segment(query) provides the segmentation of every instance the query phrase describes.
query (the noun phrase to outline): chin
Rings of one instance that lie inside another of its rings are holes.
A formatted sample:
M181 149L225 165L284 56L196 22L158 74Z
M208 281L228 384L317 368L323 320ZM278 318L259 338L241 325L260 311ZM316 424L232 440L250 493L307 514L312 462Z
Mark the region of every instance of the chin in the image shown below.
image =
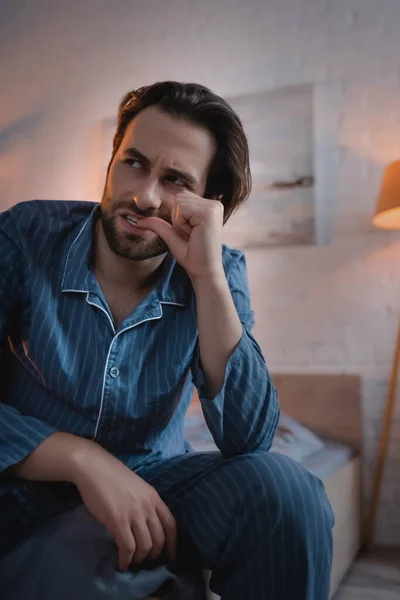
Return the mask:
M138 236L129 235L128 240L126 235L118 236L120 239L112 240L107 240L109 244L110 249L119 257L134 261L147 260L154 258L167 253L169 250L161 238L156 238L150 241L145 241Z
M159 256L165 254L170 250L162 239L156 236L146 240L139 235L121 230L118 226L118 220L114 217L105 217L102 214L102 226L105 238L112 252L116 255L122 258L134 261L144 260L148 260Z

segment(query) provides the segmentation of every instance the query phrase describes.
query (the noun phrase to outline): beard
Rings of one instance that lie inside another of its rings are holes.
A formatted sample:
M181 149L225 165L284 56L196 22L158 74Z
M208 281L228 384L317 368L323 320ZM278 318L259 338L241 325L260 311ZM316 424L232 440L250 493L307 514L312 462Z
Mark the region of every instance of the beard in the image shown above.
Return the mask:
M169 248L165 242L158 236L151 240L145 239L136 234L117 230L115 210L125 209L142 217L157 217L171 223L171 219L170 215L157 210L140 211L132 202L122 202L118 203L114 202L107 196L103 196L100 208L100 218L105 237L110 248L117 256L130 260L137 261L151 259L169 252Z

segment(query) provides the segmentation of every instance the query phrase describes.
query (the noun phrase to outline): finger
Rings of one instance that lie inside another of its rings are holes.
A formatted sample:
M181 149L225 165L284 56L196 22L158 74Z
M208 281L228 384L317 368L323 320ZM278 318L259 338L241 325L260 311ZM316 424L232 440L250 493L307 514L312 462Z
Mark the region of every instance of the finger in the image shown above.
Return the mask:
M149 230L158 235L167 242L176 232L171 224L164 220L157 217L144 217L137 222L136 227Z
M182 199L176 203L176 208L172 215L172 222L174 225L182 223L188 223L192 228L214 222L215 218L220 219L223 215L223 205L219 200L207 199L194 200Z
M182 231L188 240L193 228L189 222L188 218L184 215L182 210L181 205L176 205L173 210L171 217L173 226L180 231Z
M148 555L152 548L152 540L146 521L142 519L139 519L134 521L131 525L132 532L136 542L136 548L133 559L133 564L138 564L142 562Z
M156 513L154 513L153 517L148 520L147 524L152 541L152 548L148 555L149 560L154 560L159 557L164 547L165 543L165 535L164 530L160 521Z
M187 240L180 235L176 227L157 217L146 217L138 221L137 225L139 228L148 229L156 234L163 239L177 259L183 259L187 246Z
M197 202L202 203L209 200L215 200L222 201L224 195L216 193L206 198L198 195L187 190L176 194L175 199L178 202L184 201L188 201L193 204Z
M200 203L190 202L184 200L177 204L174 211L172 213L172 224L176 227L189 227L189 235L194 227L204 224L206 220L206 211L208 207L204 204L208 201L202 200Z
M168 555L171 559L175 559L177 556L177 529L176 522L172 514L164 502L160 498L160 502L156 506L156 512L163 528L165 536L165 543Z
M116 537L116 542L119 550L118 557L118 567L120 571L125 572L127 571L131 563L136 550L136 543L131 529L129 525L127 525L121 529L119 533Z

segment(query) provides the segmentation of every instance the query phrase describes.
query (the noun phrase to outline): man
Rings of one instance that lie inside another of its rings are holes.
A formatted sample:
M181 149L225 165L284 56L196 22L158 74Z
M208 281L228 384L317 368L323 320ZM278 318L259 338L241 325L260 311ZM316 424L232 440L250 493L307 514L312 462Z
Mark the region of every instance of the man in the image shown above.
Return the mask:
M211 588L225 600L328 599L332 549L332 513L321 482L285 456L268 453L279 418L278 399L259 347L251 334L253 323L243 254L221 245L222 224L250 192L248 145L239 119L223 100L201 85L163 82L128 93L122 100L102 203L37 201L19 204L0 216L1 288L1 337L9 361L0 410L0 534L4 584L15 566L40 574L43 599L48 588L56 598L133 598L136 571L150 564L190 565L212 570ZM193 453L183 439L183 418L196 386L206 420L220 453ZM99 564L108 568L99 585Z

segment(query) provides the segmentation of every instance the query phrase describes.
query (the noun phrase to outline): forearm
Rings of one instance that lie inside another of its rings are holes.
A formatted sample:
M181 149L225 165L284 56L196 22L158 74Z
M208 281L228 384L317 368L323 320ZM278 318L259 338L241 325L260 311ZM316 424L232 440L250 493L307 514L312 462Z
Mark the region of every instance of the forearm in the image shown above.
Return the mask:
M202 367L197 359L193 365L194 382L198 391L207 424L220 451L225 457L229 457L261 449L266 451L270 448L279 418L279 406L277 394L266 365L260 348L250 332L244 327L242 337L227 364L224 383L222 389L211 399Z
M210 397L215 397L222 387L224 382L225 372L228 361L239 342L242 336L243 329L225 276L221 274L219 278L201 280L193 283L196 296L200 357Z
M74 482L81 457L89 451L104 451L95 443L89 440L68 433L56 432L50 436L44 441L26 458L8 469L9 473L23 479L39 481L59 481Z
M197 303L199 342L192 361L192 372L193 382L198 391L207 424L220 451L226 458L260 449L266 450L270 448L279 418L279 404L277 394L270 376L260 347L253 336L254 317L250 302L245 257L237 251L227 249L225 253L224 269L227 277L204 281L200 284L194 284Z

